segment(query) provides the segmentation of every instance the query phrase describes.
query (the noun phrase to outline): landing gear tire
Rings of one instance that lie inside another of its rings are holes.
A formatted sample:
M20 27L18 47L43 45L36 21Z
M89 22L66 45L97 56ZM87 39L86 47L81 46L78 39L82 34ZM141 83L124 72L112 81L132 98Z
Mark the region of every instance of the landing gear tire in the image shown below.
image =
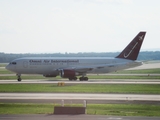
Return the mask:
M82 81L88 81L88 77L80 77L79 80Z
M19 83L22 79L21 80L21 76L22 75L18 74L17 75L18 78L17 79Z
M19 83L21 80L21 78L20 78L17 79Z
M77 79L77 77L71 77L70 76L69 81L73 81L71 80L76 81Z
M84 80L87 81L88 81L88 77L84 77Z

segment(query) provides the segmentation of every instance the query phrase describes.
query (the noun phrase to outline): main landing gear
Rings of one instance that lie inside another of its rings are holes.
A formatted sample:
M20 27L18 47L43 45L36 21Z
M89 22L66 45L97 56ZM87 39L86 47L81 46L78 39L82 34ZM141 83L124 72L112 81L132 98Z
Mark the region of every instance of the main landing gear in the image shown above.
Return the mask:
M68 78L71 82L72 80L75 81L77 80L77 77L70 77Z
M78 79L81 81L88 81L88 77L85 77L83 76ZM70 81L76 81L77 79L77 77L72 77L68 78Z
M88 77L80 77L79 80L82 81L88 81Z
M22 79L21 78L21 74L17 74L17 79L19 83Z
M81 81L88 81L88 77L84 77L87 75L85 73L81 75L83 76L78 79Z

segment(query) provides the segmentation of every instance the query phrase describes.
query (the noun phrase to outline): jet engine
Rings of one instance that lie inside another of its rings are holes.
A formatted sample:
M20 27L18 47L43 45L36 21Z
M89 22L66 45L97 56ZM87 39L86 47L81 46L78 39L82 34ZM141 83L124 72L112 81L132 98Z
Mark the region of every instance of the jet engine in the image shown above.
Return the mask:
M56 77L58 75L52 75L49 74L45 75L42 76L46 77Z
M72 78L76 76L81 75L79 73L74 71L75 70L68 70L70 69L65 70L67 69L64 69L60 70L60 76L64 78Z

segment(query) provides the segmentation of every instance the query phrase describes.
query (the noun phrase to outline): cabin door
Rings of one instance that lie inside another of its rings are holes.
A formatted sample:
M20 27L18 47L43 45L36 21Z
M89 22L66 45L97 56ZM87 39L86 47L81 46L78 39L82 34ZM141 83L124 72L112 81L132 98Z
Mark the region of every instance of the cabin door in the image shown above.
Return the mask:
M23 62L23 67L26 68L28 68L28 62L26 61Z

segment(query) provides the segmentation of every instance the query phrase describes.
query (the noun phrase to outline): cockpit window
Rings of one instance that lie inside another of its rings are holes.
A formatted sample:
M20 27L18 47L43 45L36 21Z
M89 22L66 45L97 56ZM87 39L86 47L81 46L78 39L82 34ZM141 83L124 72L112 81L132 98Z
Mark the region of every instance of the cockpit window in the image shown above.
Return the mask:
M16 65L16 62L11 62L10 64Z

